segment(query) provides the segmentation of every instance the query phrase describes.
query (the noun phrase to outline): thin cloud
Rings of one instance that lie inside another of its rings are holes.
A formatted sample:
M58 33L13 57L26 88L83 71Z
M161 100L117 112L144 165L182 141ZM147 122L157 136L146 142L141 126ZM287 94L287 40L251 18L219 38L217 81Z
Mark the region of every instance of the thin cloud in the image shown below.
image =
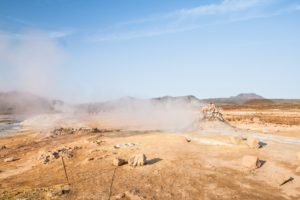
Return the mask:
M279 0L224 0L217 4L212 4L199 6L192 8L187 8L176 10L175 11L159 15L155 15L148 17L116 24L89 38L88 41L93 42L113 41L135 39L135 38L150 37L188 31L208 26L231 23L239 21L245 21L253 19L265 18L284 14L299 11L300 7L299 5L289 5L284 8L272 8L272 5Z
M164 20L178 18L188 17L192 17L204 15L216 15L223 14L231 12L238 12L255 7L259 5L267 4L266 3L272 1L270 0L225 0L218 4L214 4L204 5L196 7L190 8L185 8L164 14L159 15L155 15L139 19L119 23L113 26L115 27L119 27L124 25L137 24L141 24L149 22Z
M229 13L234 12L238 12L252 8L265 3L269 1L263 0L225 0L219 4L213 4L202 6L197 7L189 9L183 9L175 12L175 14L181 17L186 17L204 15L215 15Z
M10 24L17 24L19 28L19 30L23 30L34 29L43 30L46 35L50 38L57 39L64 38L74 34L77 32L75 29L68 28L58 29L54 30L49 27L42 26L38 24L28 20L13 17L9 16L4 16L2 20L6 21ZM27 39L28 35L21 31L17 32L12 32L6 31L3 27L2 30L0 28L0 36L2 37L6 37L11 39L15 39L22 40Z
M44 31L46 35L50 38L55 39L59 39L64 38L71 35L75 33L75 31L73 30L61 30L59 31ZM0 37L5 38L17 40L25 40L30 39L27 34L3 31L0 30Z

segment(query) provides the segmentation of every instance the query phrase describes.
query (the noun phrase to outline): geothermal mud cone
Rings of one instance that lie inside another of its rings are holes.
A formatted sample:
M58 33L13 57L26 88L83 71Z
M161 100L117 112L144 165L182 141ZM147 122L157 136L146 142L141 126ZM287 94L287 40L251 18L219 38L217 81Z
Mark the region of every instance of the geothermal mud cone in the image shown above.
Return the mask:
M211 132L215 133L224 132L230 134L235 132L236 130L234 127L229 124L224 120L223 115L221 109L215 106L215 105L211 103L207 105L202 107L201 112L201 113L197 119L192 122L190 126L187 129L187 131L200 131Z

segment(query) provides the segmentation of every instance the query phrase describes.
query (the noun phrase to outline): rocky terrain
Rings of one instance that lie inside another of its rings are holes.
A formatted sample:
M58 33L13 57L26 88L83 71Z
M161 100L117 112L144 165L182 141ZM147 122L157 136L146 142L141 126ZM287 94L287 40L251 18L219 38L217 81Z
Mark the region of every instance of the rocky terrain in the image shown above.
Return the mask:
M297 104L290 104L276 101L278 108L274 109L271 104L251 103L249 107L247 103L222 105L221 107L210 104L195 110L192 116L198 116L184 128L173 130L166 129L154 130L153 127L160 128L154 122L148 123L132 118L119 112L109 115L89 114L77 117L53 113L37 116L24 121L16 133L0 137L0 199L129 199L133 200L146 199L246 199L295 200L300 198L300 125L298 121L300 114ZM154 100L165 102L171 97ZM159 112L158 114L171 117L174 113L167 115ZM185 100L194 101L194 98L182 98ZM41 124L46 124L46 126L36 126ZM256 99L249 101L265 100Z

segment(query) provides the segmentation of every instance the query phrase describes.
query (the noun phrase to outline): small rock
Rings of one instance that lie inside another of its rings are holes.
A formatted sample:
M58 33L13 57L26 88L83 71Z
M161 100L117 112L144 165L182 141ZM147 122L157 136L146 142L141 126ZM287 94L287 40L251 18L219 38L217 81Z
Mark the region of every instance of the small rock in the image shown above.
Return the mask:
M64 185L61 190L62 190L62 194L66 194L70 193L71 189L71 186L69 185Z
M143 200L144 198L139 195L139 191L135 190L130 190L132 191L126 191L125 194L126 197L131 200Z
M91 157L86 160L90 161L94 160L94 157Z
M9 157L9 158L4 159L4 162L12 162L18 160L18 159L13 157Z
M242 162L242 166L247 168L251 170L257 169L257 168L261 167L262 163L258 158L257 156L253 156L247 155L243 157Z
M187 137L185 137L186 142L189 142L187 143L191 142L191 139Z
M132 143L127 143L123 144L118 144L114 145L115 150L116 149L123 148L133 147L137 145L138 144Z
M100 145L104 143L105 142L101 140L97 140L93 143L97 143L95 144Z
M113 160L113 165L116 166L120 166L126 164L126 161L124 159L116 158Z
M0 150L3 150L8 148L4 145L2 145L1 147L0 145Z
M125 193L121 193L121 194L116 195L112 197L112 200L119 200L125 197Z
M54 191L49 194L49 196L55 197L53 196L59 196L70 193L71 189L70 185L65 185L59 188L56 188Z
M248 138L247 140L247 144L249 147L250 148L257 149L261 147L260 145L260 141L258 139L254 138Z
M128 161L128 163L129 165L134 167L138 166L142 166L146 164L146 156L142 153L138 154L136 154L131 156Z
M99 149L93 149L89 150L89 153L92 153L100 151Z
M62 193L62 189L60 188L59 188L57 189L56 189L49 194L50 197L60 196L64 193Z
M236 145L241 143L243 139L242 136L232 136L231 135L230 140L232 144L236 144Z
M132 147L136 145L133 143L127 143L129 144L124 144L127 145L128 147Z

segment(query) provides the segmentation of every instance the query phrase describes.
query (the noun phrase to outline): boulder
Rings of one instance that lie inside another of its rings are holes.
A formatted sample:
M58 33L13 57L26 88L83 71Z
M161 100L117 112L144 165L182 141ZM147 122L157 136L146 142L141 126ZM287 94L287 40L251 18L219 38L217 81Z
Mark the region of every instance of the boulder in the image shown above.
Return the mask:
M138 166L142 166L146 164L146 156L142 153L140 153L138 154L133 155L129 158L128 163L129 165L134 167Z
M116 166L120 166L126 164L126 161L124 159L116 158L114 159L113 160L113 165Z
M257 149L261 147L260 145L260 141L256 138L248 138L247 141L247 145L250 147L248 148Z
M248 169L253 170L261 167L262 163L257 156L256 156L247 155L243 157L242 162L242 166Z

